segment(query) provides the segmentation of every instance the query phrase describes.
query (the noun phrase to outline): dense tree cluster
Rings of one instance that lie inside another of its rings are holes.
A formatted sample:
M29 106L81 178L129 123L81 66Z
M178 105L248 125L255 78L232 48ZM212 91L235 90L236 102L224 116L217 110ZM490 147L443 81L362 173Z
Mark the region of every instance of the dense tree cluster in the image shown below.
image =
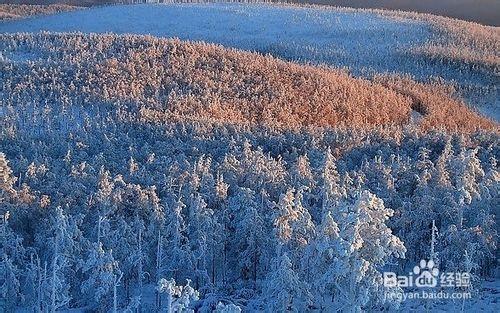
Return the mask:
M295 65L255 54L223 49L217 46L135 36L91 35L1 35L0 80L0 296L6 312L20 306L41 312L80 307L95 311L152 311L156 309L238 312L243 309L258 310L383 310L398 304L386 300L381 278L383 269L405 270L432 256L444 271L468 271L481 280L497 268L499 181L499 137L494 124L462 109L444 111L457 127L447 127L465 132L445 132L408 123L411 108L422 111L422 125L439 110L425 104L445 95L434 90L428 93L419 84L383 77L377 82L355 79L339 71ZM467 122L453 114L470 114Z
M81 127L68 130L49 128L41 137L31 130L36 124L2 133L0 140L1 204L3 219L0 253L3 260L1 290L8 307L19 305L42 310L86 306L94 309L163 307L190 304L207 310L228 305L258 309L266 308L337 309L347 306L362 309L381 309L391 304L383 301L384 288L380 281L382 269L397 263L400 269L411 267L419 260L430 256L433 220L438 230L434 254L443 270L458 271L471 270L478 277L485 277L496 268L497 227L495 220L499 197L498 135L485 133L474 135L421 134L414 129L359 132L322 129L315 131L276 131L271 129L174 122L161 126L97 116ZM163 279L154 303L142 292ZM199 294L189 291L185 299L175 282L195 288ZM463 261L466 254L474 266L466 268Z
M392 78L390 84L354 78L341 71L289 63L267 56L224 49L216 45L193 43L139 36L56 34L24 34L4 35L0 36L2 92L6 109L28 106L23 112L32 113L34 106L38 111L51 102L50 115L68 110L97 111L108 105L123 113L157 122L178 118L285 127L324 126L363 128L409 124L412 109L422 114L422 127L466 131L496 128L495 124L471 111L462 103L444 92L436 93L436 88L415 87L416 83L400 78Z
M0 21L3 20L14 19L37 15L46 14L51 14L78 9L79 8L74 6L63 4L35 5L18 4L0 4Z
M256 51L283 59L304 63L323 64L341 68L348 68L352 74L370 79L374 74L387 72L410 75L419 82L432 83L432 78L437 77L455 86L457 95L464 98L468 104L498 118L499 113L496 104L499 97L497 85L499 70L499 32L497 28L431 15L380 10L322 7L302 5L280 4L252 5L243 3L264 2L235 0L238 4L193 5L188 3L207 3L227 2L223 0L164 0L165 5L114 6L36 20L29 23L7 23L0 28L6 31L32 31L48 29L59 32L78 29L84 32L107 32L151 34L168 37L178 36L187 39L202 40L240 49ZM238 36L231 36L222 26L222 21L233 15ZM196 21L188 22L192 15L188 12L206 13L208 28ZM251 33L262 33L253 22L262 18L266 20L265 36L255 38ZM169 26L167 21L182 17L187 16L173 27ZM276 29L286 29L282 36L271 35ZM114 21L108 18L107 14L127 17ZM159 23L151 24L159 15L164 16ZM159 1L133 1L133 3L155 3ZM240 20L237 16L237 12L246 12ZM99 20L94 23L83 22L95 18ZM364 20L354 24L352 18ZM139 20L129 23L123 22L135 18ZM109 1L97 1L102 5Z

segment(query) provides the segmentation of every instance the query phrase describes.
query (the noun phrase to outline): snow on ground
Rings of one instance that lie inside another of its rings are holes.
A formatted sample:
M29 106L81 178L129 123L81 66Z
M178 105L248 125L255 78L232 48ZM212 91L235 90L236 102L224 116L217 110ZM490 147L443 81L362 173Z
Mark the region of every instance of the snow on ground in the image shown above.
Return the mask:
M99 33L111 32L121 34L126 33L141 34L211 42L237 48L275 54L282 57L307 61L332 63L351 67L355 69L369 68L384 69L396 69L397 57L397 50L406 46L424 42L430 34L427 26L421 23L394 21L371 13L353 12L342 12L329 9L320 9L293 7L278 7L269 5L243 4L171 4L159 5L111 6L26 19L21 21L4 22L0 24L0 32L34 32L41 31Z
M375 73L390 72L409 74L421 80L436 76L443 77L446 81L457 82L461 85L479 88L487 86L490 90L486 98L498 99L498 92L495 88L491 89L492 77L484 72L472 70L468 73L452 62L444 64L405 53L409 47L421 45L432 39L432 28L426 23L413 20L393 19L366 11L351 11L333 8L282 6L266 4L230 4L213 3L209 4L168 4L120 5L94 8L87 10L68 12L0 23L0 32L37 32L41 31L68 32L134 34L146 34L163 37L177 37L184 40L203 41L220 44L229 47L271 54L281 58L308 63L324 63L337 67L348 67L354 75L370 76ZM490 116L499 117L500 109L489 100L480 100L480 104ZM477 100L465 95L471 103L477 104Z
M479 312L483 313L494 312L500 312L500 279L490 281L485 281L479 293L473 295L472 298L464 301L458 300L454 301L422 300L407 300L403 302L398 309L391 310L390 312L444 312ZM143 304L143 309L147 311L154 311L155 297L155 285L148 284L144 286L142 294ZM79 313L88 312L89 308L75 308L57 311L63 313ZM28 313L33 311L27 308L17 308L15 313ZM138 296L138 290L134 290L131 296ZM165 295L162 294L162 302L165 303Z

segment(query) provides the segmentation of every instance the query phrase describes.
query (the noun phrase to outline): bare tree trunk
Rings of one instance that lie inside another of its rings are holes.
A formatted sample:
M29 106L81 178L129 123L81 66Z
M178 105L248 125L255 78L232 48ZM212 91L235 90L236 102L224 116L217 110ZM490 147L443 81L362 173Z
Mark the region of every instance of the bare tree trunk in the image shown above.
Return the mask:
M139 247L138 246L139 252L139 256L138 273L138 277L139 297L140 297L138 309L139 313L141 310L142 299L143 291L143 280L142 282L143 274L143 264L142 243L142 228L140 228L139 231L138 237L139 243L138 241Z
M158 231L157 248L156 271L156 282L154 283L158 283L161 277L160 276L161 265L162 255L162 241L161 230L159 229ZM161 307L161 299L159 290L155 290L156 296L156 307L157 311L160 311Z
M57 268L57 264L59 256L59 238L58 233L55 238L55 249L53 262L52 275L52 280L51 285L52 283L51 292L51 312L54 313L56 312L56 282Z
M38 271L37 275L38 277L36 293L37 292L36 312L42 312L42 301L41 297L42 279L42 269L40 265L40 260L37 255L37 271Z
M102 218L99 214L98 220L97 237L97 243L100 244L101 232L101 228Z
M0 308L1 309L6 312L11 310L11 302L8 295L9 295L10 287L10 281L8 278L8 271L7 269L4 273L4 277L5 285L1 287L7 287L5 288L7 297L3 299L5 299L5 301L3 307L1 305ZM7 263L7 256L4 254L1 259L2 263L8 264Z
M216 276L215 259L215 250L212 244L212 286L215 287L216 280Z
M113 286L113 313L117 313L117 286L118 286L121 279L123 275L123 273L120 273L120 275L117 279L116 277Z
M227 282L227 261L227 240L225 240L224 245L223 258L223 262L222 267L223 265L222 271L222 275L223 285L225 286ZM227 231L227 228L226 229Z
M254 286L254 290L258 289L257 288L256 278L257 276L257 258L256 251L254 251L253 262L253 276Z
M125 291L125 295L127 299L130 297L129 284L129 279L127 278L125 278L125 287L124 285Z
M166 312L168 313L172 313L172 294L169 290L169 292L167 292L167 301Z
M42 311L48 312L48 307L46 306L44 307L42 299L43 299L42 294L40 289L40 298ZM44 263L44 268L43 281L46 281L47 279L47 262Z
M199 280L199 276L198 274L196 275L195 286L196 286L195 289L199 289L199 284L200 286ZM198 258L196 261L196 271L198 271L200 267L200 262Z

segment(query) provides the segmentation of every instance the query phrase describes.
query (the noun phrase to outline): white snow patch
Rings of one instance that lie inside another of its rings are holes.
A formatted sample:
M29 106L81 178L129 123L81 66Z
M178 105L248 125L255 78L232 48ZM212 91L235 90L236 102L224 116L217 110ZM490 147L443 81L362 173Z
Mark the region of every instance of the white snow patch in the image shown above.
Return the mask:
M152 35L162 37L176 37L186 40L203 41L220 44L230 47L272 54L282 58L350 67L353 71L394 71L400 63L399 49L428 40L430 32L425 24L412 21L391 20L372 13L358 12L347 12L331 9L291 7L256 4L215 4L178 4L110 6L37 17L0 23L0 33L49 31L56 32L68 32L134 34Z
M410 113L410 124L414 124L418 125L421 121L423 119L423 115L415 110L412 110Z

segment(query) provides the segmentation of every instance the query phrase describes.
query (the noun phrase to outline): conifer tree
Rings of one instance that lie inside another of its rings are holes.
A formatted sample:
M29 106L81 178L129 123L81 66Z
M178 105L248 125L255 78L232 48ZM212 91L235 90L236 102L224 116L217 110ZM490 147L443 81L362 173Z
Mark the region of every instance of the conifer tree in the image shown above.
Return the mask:
M180 198L176 201L174 206L167 206L165 219L166 223L165 228L164 252L162 258L162 262L161 273L175 279L185 278L188 270L193 268L191 252L187 236L187 228L184 221L183 210L185 209L185 205Z
M49 221L49 227L48 231L51 237L50 238L48 249L50 266L49 288L50 292L50 312L55 312L68 305L71 300L69 278L67 274L72 265L73 261L70 257L75 247L75 239L78 229L74 221L70 220L61 207L56 207L54 212Z
M102 309L104 309L112 305L102 300L110 299L116 279L121 273L117 262L114 258L111 251L105 251L101 243L93 243L91 247L82 269L88 278L82 283L81 289L83 293L89 295L91 299L90 303L95 303L100 304Z
M298 275L293 269L291 261L287 254L284 253L275 257L272 263L272 269L270 274L266 280L263 289L263 295L266 300L266 306L270 311L279 312L286 312L295 310L299 312L307 311L312 302L309 287L305 282L301 281Z
M320 305L327 310L360 310L369 304L373 305L383 301L383 286L377 278L382 274L378 270L392 258L403 258L406 250L400 239L392 234L391 230L385 224L388 218L392 216L393 211L384 207L383 201L367 191L361 193L353 204L343 204L336 210L338 222L333 219L333 215L328 211L323 220L315 245L316 263L313 268L318 277L314 280L316 289L319 293Z
M235 217L234 226L235 232L234 239L231 243L238 265L239 273L236 275L242 275L244 279L252 281L254 290L257 286L257 282L258 276L261 271L261 262L265 262L266 254L267 238L268 234L265 233L264 222L260 215L255 197L255 193L251 190L247 188L241 188L235 196L231 198L229 205L231 212Z
M3 309L6 311L14 310L14 307L19 297L21 277L23 272L19 266L23 266L25 250L22 244L22 239L10 228L9 223L10 214L9 211L0 216L0 296L3 301L5 306Z
M7 197L7 196L11 196L15 193L14 186L17 180L12 173L13 173L5 154L0 152L0 200Z

